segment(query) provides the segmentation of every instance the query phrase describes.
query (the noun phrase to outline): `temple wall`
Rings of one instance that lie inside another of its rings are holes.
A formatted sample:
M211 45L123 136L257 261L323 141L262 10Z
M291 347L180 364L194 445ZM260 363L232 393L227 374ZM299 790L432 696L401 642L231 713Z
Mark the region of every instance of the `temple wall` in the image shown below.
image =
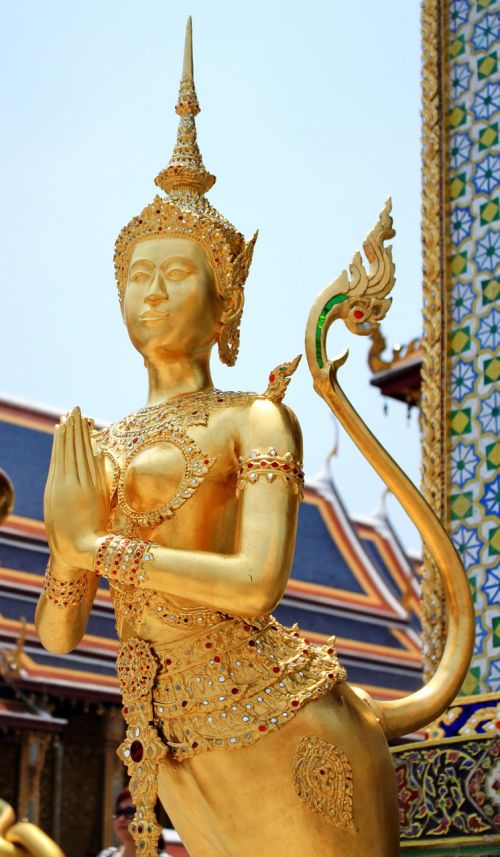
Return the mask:
M497 51L500 32L499 5L492 1L455 0L449 8L449 145L448 149L449 229L451 240L450 280L451 294L449 343L450 349L449 404L450 456L449 469L449 509L451 534L468 574L476 610L476 644L471 668L464 687L465 694L483 693L500 690L500 523L500 391L498 385L500 374L500 317L498 275L500 267L500 165L498 143L500 111L500 88Z

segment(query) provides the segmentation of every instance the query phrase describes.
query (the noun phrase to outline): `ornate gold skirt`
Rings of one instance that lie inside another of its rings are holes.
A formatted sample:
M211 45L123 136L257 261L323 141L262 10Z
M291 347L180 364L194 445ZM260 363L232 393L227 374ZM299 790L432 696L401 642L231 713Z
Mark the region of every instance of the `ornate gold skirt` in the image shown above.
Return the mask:
M318 854L342 857L370 853L370 857L386 857L397 854L397 818L394 777L385 738L370 708L345 685L345 672L338 662L333 639L322 648L314 647L296 628L286 629L270 616L256 619L232 618L219 614L200 627L192 626L169 642L153 643L134 637L121 643L118 664L128 731L119 753L128 767L137 814L132 826L140 854L152 854L156 831L153 808L157 792L192 857L241 857L259 854L288 857ZM373 792L374 776L380 778L381 788Z

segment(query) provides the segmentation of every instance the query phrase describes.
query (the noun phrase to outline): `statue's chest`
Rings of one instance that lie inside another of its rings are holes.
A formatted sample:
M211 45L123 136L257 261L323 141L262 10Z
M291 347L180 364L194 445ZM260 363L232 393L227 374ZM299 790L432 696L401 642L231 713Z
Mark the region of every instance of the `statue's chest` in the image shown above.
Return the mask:
M218 391L211 391L200 396L139 411L103 431L96 439L96 443L106 456L106 464L113 505L123 513L132 525L155 528L172 516L195 495L205 480L222 478L233 463L221 428L227 420L221 422L219 411L234 402L234 398L245 394L223 394Z

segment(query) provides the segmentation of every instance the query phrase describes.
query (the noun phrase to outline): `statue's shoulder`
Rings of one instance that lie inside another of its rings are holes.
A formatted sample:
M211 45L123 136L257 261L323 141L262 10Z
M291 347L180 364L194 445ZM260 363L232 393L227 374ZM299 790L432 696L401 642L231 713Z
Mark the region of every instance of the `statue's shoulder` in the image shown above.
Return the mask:
M283 401L288 384L300 361L300 356L292 361L280 364L269 374L268 385L265 391L259 394L225 394L234 397L233 401L234 405L239 405L235 411L238 445L243 452L253 449L283 448L297 457L301 458L302 440L300 426L292 410L285 405Z

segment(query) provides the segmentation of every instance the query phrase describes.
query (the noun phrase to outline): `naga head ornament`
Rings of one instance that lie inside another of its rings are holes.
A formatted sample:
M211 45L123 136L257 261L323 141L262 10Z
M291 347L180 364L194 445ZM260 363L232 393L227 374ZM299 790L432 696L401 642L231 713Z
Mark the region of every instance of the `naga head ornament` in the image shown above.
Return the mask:
M154 183L165 193L165 197L159 195L122 229L115 244L114 262L120 302L122 309L130 259L135 246L139 241L152 238L176 236L189 239L197 243L205 252L213 270L217 289L222 298L228 298L236 291L241 293L249 271L257 234L249 241L207 201L205 194L214 184L217 179L206 170L198 147L195 120L200 109L194 85L192 47L192 25L189 17L186 32L183 69L176 112L180 117L176 143L168 166L158 174ZM236 361L239 344L239 326L243 305L241 299L240 310L235 318L223 325L219 337L219 354L222 362L232 366Z

